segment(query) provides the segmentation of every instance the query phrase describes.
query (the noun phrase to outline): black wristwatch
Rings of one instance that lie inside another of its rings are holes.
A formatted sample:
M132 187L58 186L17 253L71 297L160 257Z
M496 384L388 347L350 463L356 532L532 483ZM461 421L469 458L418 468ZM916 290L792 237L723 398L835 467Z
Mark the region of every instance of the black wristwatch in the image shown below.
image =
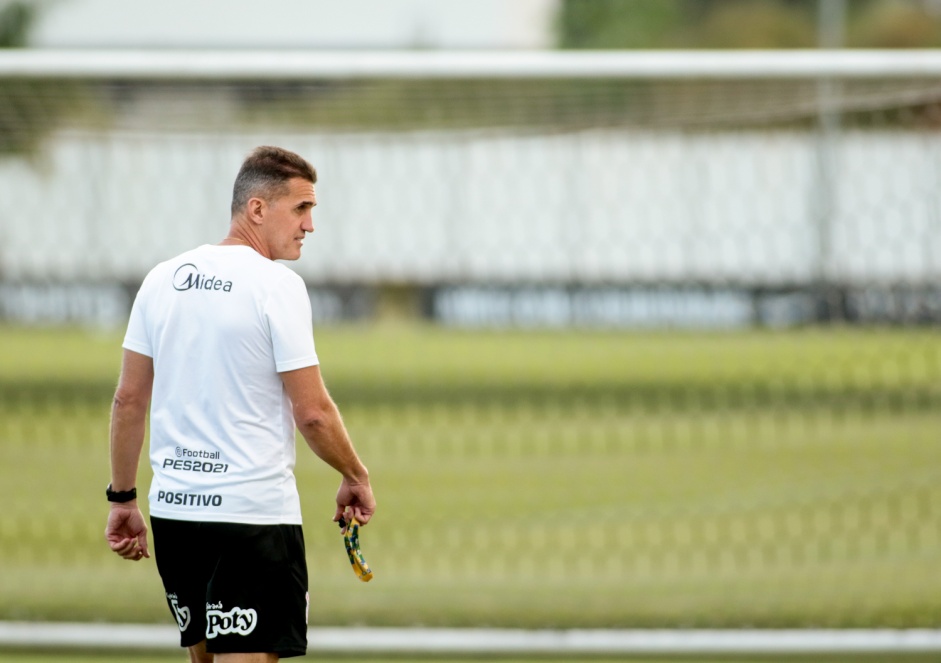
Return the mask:
M106 490L106 496L108 501L114 503L124 503L137 499L137 494L136 487L126 491L113 491L110 483Z

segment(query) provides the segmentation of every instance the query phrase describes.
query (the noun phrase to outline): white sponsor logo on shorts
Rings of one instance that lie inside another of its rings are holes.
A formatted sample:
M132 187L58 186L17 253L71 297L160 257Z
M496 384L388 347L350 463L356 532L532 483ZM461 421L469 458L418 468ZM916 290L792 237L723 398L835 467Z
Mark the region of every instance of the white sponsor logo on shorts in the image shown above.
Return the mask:
M206 610L207 622L206 638L210 639L219 635L236 634L244 636L252 632L257 624L257 612L253 609L243 610L237 606L226 612L214 609Z
M185 631L190 623L190 609L187 607L179 605L177 596L174 594L169 594L168 597L170 600L172 611L181 631Z

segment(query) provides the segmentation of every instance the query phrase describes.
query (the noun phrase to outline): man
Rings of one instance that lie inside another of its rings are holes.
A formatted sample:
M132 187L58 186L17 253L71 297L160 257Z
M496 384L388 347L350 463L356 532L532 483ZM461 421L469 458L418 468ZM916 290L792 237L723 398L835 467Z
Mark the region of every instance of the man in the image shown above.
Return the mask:
M217 245L204 245L157 266L146 277L135 300L125 337L122 369L113 404L110 440L112 473L107 492L111 507L105 534L112 551L132 561L150 556L145 522L136 502L136 475L144 437L145 416L150 403L151 430L150 457L155 476L149 494L151 525L158 550L157 563L169 604L193 663L273 661L306 653L307 575L299 499L294 474L296 425L313 451L342 475L333 520L354 518L366 525L376 508L367 471L358 456L322 380L313 340L310 304L302 278L275 260L297 260L306 234L313 231L316 171L295 153L275 147L259 147L246 158L234 182L230 233Z

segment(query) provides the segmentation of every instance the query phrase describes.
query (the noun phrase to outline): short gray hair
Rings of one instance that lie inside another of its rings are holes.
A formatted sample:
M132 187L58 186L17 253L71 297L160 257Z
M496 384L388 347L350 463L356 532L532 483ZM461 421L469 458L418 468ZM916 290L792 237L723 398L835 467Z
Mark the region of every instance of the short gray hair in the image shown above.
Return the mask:
M296 178L301 178L315 184L317 180L316 170L310 163L295 153L278 147L268 146L260 146L251 152L242 165L235 179L231 207L231 212L234 217L247 203L253 196L269 200L276 199L287 192L287 181Z

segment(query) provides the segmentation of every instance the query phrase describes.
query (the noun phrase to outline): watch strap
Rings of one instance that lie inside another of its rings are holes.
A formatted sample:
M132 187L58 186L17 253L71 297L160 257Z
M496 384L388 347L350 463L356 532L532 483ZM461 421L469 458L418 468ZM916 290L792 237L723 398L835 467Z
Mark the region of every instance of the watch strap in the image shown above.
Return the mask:
M124 503L137 499L137 494L136 487L126 491L113 491L111 484L108 484L106 491L106 496L108 501L114 503Z

